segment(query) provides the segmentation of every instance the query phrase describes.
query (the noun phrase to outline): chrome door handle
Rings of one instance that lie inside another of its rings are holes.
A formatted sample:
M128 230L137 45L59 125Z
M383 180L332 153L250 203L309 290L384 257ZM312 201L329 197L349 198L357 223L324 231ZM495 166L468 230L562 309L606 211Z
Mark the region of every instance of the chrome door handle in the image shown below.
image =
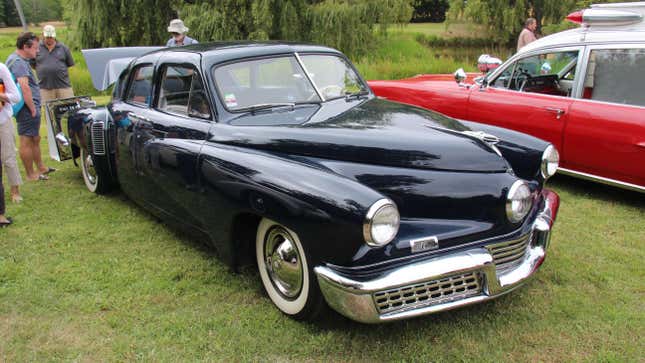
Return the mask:
M555 113L556 114L556 118L558 119L562 118L560 117L565 114L565 110L559 108L549 107L545 107L544 109L549 112Z

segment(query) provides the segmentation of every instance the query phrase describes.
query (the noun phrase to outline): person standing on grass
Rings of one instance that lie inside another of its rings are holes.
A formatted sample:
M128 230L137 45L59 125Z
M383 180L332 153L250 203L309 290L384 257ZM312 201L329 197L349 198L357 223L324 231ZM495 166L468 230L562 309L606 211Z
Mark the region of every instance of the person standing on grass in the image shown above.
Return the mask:
M36 57L36 67L43 104L50 100L75 97L74 95L69 76L68 68L75 65L70 49L64 44L56 40L56 31L53 25L46 25L43 29L43 40L40 44L39 51Z
M0 99L0 155L1 164L7 169L7 176L10 186L11 198L14 203L22 202L22 198L19 191L19 187L22 183L22 179L17 165L13 123L11 119L13 114L12 105L20 101L20 95L9 70L4 63L0 63Z
M169 47L181 46L185 45L196 44L199 42L194 39L187 36L186 33L188 32L189 28L186 27L181 19L173 19L170 23L167 29L171 34L173 36L167 42L166 46Z
M525 22L525 26L518 37L517 48L518 51L523 47L537 39L535 33L536 28L537 30L537 22L535 18L528 18Z
M13 202L20 202L15 197L21 198L18 189L18 185L22 183L16 161L14 138L11 118L13 113L12 104L19 102L20 98L17 87L14 83L10 72L6 65L0 63L0 81L2 81L0 88L0 161L0 195L0 227L5 227L13 223L10 217L5 216L5 204L2 168L3 164L8 166L7 174L11 185L11 194Z
M56 170L45 166L42 160L40 146L40 132L41 115L40 111L41 101L40 91L36 76L30 66L30 60L35 59L39 49L39 39L33 32L25 32L18 36L16 43L17 50L8 57L6 63L21 87L24 105L15 115L20 141L19 153L25 169L28 180L47 180L49 173Z
M0 228L3 228L9 226L13 222L11 218L6 216L5 215L5 210L4 189L2 179L2 163L0 163ZM0 150L0 157L2 156L2 152Z

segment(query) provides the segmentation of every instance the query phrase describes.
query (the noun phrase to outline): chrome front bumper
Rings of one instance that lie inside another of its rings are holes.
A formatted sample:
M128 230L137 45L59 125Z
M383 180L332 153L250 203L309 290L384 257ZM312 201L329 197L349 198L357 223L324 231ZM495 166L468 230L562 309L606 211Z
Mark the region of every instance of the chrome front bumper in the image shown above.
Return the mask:
M440 256L388 270L378 277L370 280L360 281L349 278L326 266L319 266L314 269L322 292L328 304L340 313L354 320L367 323L376 323L404 319L451 309L492 299L509 292L521 285L534 274L544 260L549 242L551 228L559 205L558 195L550 191L543 190L544 205L531 227L531 231L526 237L528 241L526 250L518 264L506 269L496 266L494 257L489 248L480 247ZM391 298L394 304L388 305L387 300ZM384 304L390 308L383 309Z

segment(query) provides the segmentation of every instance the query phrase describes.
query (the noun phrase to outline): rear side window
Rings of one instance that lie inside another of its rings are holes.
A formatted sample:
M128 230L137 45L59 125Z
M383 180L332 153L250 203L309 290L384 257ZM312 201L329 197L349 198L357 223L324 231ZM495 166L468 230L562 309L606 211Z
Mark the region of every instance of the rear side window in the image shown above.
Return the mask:
M210 119L211 114L208 102L201 78L196 70L191 67L183 65L169 65L162 68L162 77L159 98L158 109L162 111L179 115L208 119Z
M152 88L153 66L151 65L141 65L133 69L132 73L132 77L127 94L126 101L133 103L145 105L150 105Z
M642 90L645 83L645 49L599 49L591 51L584 81L582 97L587 99L639 106L645 106L645 98Z

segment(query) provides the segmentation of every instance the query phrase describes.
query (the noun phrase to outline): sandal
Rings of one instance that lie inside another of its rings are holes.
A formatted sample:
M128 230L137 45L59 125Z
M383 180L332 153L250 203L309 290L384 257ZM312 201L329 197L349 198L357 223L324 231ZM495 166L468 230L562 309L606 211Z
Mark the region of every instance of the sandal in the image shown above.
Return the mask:
M52 167L48 167L47 171L41 173L44 175L46 175L53 172L57 171L57 169Z
M43 181L49 180L49 177L48 176L44 174L40 174L38 177L38 180Z
M12 202L18 204L22 202L23 201L23 197L19 195L12 195L11 198Z
M0 228L4 228L12 224L13 222L12 218L11 217L7 217L7 221L0 222Z

